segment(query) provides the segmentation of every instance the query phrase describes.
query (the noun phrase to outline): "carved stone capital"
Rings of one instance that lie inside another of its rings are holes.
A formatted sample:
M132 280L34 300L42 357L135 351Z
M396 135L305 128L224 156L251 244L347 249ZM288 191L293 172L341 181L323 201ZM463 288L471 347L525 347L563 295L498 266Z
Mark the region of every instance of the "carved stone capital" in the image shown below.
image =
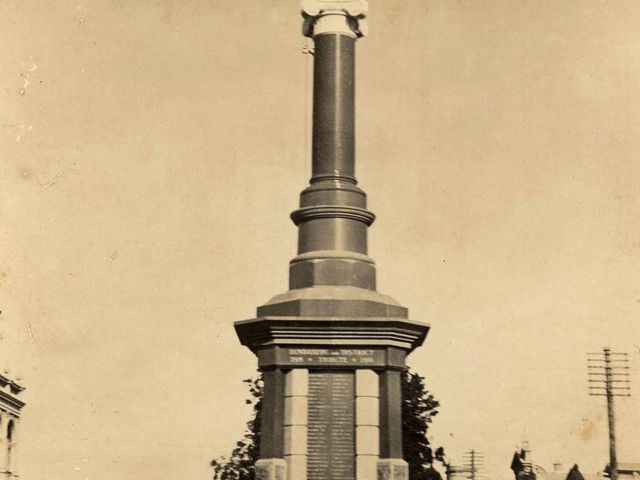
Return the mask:
M368 9L368 4L366 0L302 0L301 5L304 20L303 25L303 36L312 37L325 33L332 33L345 34L355 38L365 36L367 32L366 16Z

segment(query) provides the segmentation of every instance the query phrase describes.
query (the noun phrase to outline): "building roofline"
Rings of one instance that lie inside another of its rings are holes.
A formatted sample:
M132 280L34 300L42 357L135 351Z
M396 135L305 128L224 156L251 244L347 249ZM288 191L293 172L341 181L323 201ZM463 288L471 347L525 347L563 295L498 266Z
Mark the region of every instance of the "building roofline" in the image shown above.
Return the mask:
M7 376L6 372L4 373L0 373L0 387L4 387L8 385L10 386L13 393L17 394L25 390L25 387L19 383L15 380Z

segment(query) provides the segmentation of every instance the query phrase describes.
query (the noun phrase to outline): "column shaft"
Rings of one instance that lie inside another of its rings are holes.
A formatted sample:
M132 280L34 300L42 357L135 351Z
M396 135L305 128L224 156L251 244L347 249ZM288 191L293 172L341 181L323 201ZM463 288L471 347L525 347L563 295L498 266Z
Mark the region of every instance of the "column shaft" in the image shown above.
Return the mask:
M355 170L354 166L355 146L354 104L355 90L355 63L354 58L355 38L341 34L323 34L315 37L314 70L313 141L313 170L312 181L340 178L354 181Z

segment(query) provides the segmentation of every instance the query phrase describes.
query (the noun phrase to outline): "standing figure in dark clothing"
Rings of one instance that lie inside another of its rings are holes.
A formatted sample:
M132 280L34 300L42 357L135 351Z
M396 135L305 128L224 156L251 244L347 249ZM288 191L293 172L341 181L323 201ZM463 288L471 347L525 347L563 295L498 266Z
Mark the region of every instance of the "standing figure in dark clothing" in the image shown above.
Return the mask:
M579 470L578 464L574 464L574 465L568 473L566 480L584 480L583 476Z
M536 480L536 476L529 458L527 454L529 453L528 449L524 448L519 451L515 452L512 460L511 467L513 471L515 476L515 480Z

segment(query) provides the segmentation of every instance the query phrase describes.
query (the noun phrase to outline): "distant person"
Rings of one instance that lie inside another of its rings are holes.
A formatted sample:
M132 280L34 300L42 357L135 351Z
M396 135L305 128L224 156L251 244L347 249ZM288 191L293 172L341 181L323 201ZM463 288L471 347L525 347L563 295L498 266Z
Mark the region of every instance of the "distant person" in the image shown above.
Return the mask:
M515 452L512 460L511 467L514 473L516 480L535 480L536 476L531 466L528 462L524 461L526 456L525 450Z
M570 470L567 475L566 480L584 480L583 476L579 470L578 464L574 464L574 465Z

